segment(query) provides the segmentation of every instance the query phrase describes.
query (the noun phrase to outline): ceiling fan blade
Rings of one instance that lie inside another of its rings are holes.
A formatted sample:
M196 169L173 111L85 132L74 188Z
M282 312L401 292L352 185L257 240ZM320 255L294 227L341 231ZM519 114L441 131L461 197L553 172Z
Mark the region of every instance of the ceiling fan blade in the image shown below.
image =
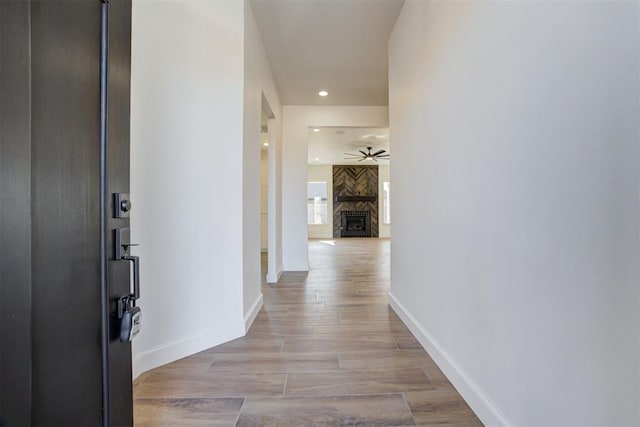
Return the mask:
M375 157L381 158L390 157L390 155L388 154L383 154L385 155L379 155Z
M361 150L357 150L361 153L363 154L361 155L367 156L368 154Z
M355 157L363 157L359 154L345 153L343 154Z
M385 152L387 150L381 150L377 151L378 152L372 154L373 156L377 156Z
M361 158L363 159L357 160L360 162L364 160L366 160L366 158Z

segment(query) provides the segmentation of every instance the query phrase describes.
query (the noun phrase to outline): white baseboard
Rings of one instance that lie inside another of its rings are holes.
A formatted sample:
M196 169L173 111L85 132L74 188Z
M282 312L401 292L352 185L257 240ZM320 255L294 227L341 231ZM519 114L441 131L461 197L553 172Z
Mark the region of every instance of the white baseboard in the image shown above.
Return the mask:
M210 348L227 342L240 337L244 335L244 325L239 323L226 325L224 327L211 332L170 344L133 356L133 379L137 378L141 374L155 368L180 359Z
M263 305L263 295L261 292L258 297L245 316L244 320L245 326L245 333L247 333Z
M401 319L428 353L476 414L486 426L513 426L506 418L497 407L480 388L477 384L473 382L462 368L449 354L443 346L433 337L397 299L393 294L389 293L390 306Z
M269 272L267 273L266 278L267 283L273 284L278 282L283 272L282 266L280 266L275 273Z

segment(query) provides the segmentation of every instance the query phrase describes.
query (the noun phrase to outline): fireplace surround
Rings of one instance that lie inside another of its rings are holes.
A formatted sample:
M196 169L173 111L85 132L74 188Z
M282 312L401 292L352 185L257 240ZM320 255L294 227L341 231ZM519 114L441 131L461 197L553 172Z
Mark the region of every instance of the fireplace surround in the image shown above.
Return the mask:
M333 237L338 238L343 237L345 229L351 236L346 237L378 237L379 208L378 193L378 165L333 165ZM350 223L352 230L347 230L346 224L343 224L343 211L368 211L368 219L360 219L350 218ZM365 230L360 230L364 224Z
M341 218L340 237L371 237L371 211L341 211Z

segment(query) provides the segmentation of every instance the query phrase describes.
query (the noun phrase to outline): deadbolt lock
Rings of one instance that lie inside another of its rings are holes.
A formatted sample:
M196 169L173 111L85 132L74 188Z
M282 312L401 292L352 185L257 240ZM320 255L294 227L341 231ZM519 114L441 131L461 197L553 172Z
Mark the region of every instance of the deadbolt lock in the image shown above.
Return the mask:
M130 195L126 193L114 193L114 218L129 218L131 209L132 208L132 204L130 200Z

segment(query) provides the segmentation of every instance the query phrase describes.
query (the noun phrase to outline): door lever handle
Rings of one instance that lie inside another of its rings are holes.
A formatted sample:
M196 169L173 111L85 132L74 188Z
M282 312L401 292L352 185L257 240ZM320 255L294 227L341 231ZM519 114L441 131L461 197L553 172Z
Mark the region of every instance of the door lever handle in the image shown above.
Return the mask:
M130 233L129 228L115 229L115 260L123 260L130 261L133 265L133 291L126 297L132 301L132 302L136 300L140 297L140 261L138 256L134 256L130 254L130 248L134 246L138 246L138 244L130 243Z
M128 255L124 255L122 259L132 262L133 266L133 291L130 296L132 300L136 300L140 298L140 263L139 256Z
M130 254L130 247L138 245L130 243L130 233L129 228L121 228L115 230L114 246L115 246L114 260L123 260L129 262L133 265L133 290L131 290L131 284L129 280L128 294L118 298L118 317L120 324L119 339L123 342L129 342L141 331L141 311L140 307L136 307L136 300L140 298L140 261L139 257ZM128 268L129 274L127 278L130 279L131 273Z

